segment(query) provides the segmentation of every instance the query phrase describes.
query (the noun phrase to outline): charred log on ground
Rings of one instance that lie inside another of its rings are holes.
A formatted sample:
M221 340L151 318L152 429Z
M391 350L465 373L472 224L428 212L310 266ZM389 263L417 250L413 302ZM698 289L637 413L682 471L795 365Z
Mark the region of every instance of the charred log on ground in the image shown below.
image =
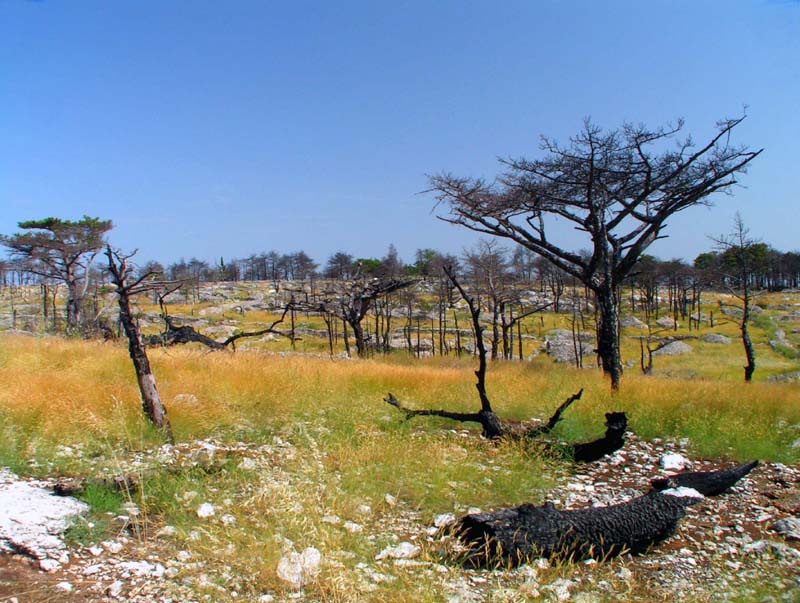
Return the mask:
M758 464L757 460L725 470L705 472L688 472L676 474L665 478L656 479L651 481L652 488L656 491L682 487L693 489L705 496L716 496L725 492L753 470Z
M628 502L611 506L562 511L549 504L538 506L527 504L486 513L467 515L458 522L455 529L458 538L470 549L463 561L470 567L513 567L538 557L552 558L564 561L576 561L589 558L604 559L628 552L638 554L673 534L680 519L685 515L687 507L698 502L698 498L678 497L654 491Z

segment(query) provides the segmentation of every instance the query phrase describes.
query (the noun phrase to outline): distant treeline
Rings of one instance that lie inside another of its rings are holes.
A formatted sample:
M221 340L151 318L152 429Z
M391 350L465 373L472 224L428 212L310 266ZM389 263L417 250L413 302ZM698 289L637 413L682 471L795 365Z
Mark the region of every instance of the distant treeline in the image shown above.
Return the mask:
M318 279L348 280L358 274L379 277L415 276L424 277L440 277L444 265L453 266L457 273L468 279L528 283L555 290L575 284L572 278L542 258L521 247L510 250L491 241L482 241L459 257L430 248L417 249L412 263L403 262L392 244L383 257L357 257L344 251L333 252L322 267L303 251L284 253L272 250L243 258L219 259L216 263L194 258L165 265L158 262L148 262L140 267L141 272L158 271L168 279L194 282L239 281L298 281ZM691 264L679 259L661 260L648 254L641 257L634 272L628 279L628 284L646 292L664 287L680 289L688 287L716 288L739 287L734 249L724 251L708 251L697 256ZM764 243L756 243L749 247L750 284L754 289L774 291L800 287L800 251L781 252ZM27 270L24 262L0 259L0 282L4 286L19 284L36 284L40 278ZM97 280L103 282L103 275L97 274Z

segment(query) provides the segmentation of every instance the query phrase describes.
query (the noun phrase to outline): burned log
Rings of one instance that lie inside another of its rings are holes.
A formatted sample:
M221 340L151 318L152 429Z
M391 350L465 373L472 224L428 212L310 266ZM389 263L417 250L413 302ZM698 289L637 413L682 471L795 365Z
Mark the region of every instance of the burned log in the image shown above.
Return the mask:
M673 496L659 492L652 492L625 503L604 507L561 511L548 503L542 506L528 504L485 513L467 515L456 524L455 531L457 536L469 549L463 562L469 567L513 567L538 557L544 557L567 561L577 561L588 558L604 559L628 552L638 555L673 534L680 519L685 515L687 507L700 501L699 498Z
M681 487L694 489L704 496L714 496L724 493L749 473L759 464L757 460L727 470L704 472L687 472L652 480L651 484L654 491L660 491Z
M589 463L597 460L620 449L625 443L624 435L627 427L627 415L623 412L606 413L606 432L602 438L591 442L574 444L571 446L573 459L577 462Z

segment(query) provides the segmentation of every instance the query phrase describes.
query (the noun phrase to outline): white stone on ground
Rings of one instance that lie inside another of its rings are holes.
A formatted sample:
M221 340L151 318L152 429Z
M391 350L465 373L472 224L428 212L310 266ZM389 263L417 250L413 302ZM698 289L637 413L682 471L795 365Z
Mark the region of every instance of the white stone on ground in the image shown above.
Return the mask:
M40 567L46 571L52 571L69 560L66 544L58 537L77 518L89 510L88 505L71 497L54 496L51 490L35 486L23 481L6 469L0 469L0 551L24 551L39 561Z

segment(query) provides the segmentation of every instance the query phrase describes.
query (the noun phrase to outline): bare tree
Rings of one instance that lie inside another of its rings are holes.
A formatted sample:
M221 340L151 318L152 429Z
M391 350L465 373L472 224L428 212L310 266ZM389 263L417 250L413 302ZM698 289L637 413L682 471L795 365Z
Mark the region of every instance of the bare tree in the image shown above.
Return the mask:
M115 286L120 310L120 319L129 343L129 353L134 366L142 400L143 411L152 424L163 433L170 442L174 442L174 438L166 410L161 401L139 329L130 309L130 300L132 296L150 291L164 284L149 279L154 273L146 272L131 280L134 269L128 261L134 254L125 255L107 245L106 254L108 261L108 269L111 275L112 282Z
M744 368L744 378L747 383L751 381L756 368L755 350L749 332L749 324L751 317L753 298L752 281L758 259L757 255L766 247L759 242L749 237L749 232L740 215L737 211L734 221L734 228L731 234L714 239L717 244L723 251L723 256L727 256L727 262L723 261L723 271L726 267L733 270L725 275L732 294L739 299L742 305L742 313L739 326L747 363Z
M305 311L319 312L324 316L336 316L352 329L356 344L357 356L362 357L367 356L367 342L362 322L367 314L378 299L391 293L408 287L414 283L414 279L381 278L366 276L359 269L352 280L338 283L323 292L318 300L304 304L299 304L298 308ZM349 354L349 344L345 333L345 342Z
M481 425L483 437L494 439L511 435L529 438L551 432L560 420L564 411L575 401L581 398L583 388L561 404L546 424L529 429L521 433L513 433L503 425L492 407L486 390L487 352L484 343L483 332L484 328L480 320L480 306L474 297L470 296L457 279L451 267L443 267L446 275L457 289L468 306L474 331L479 364L475 374L477 379L476 385L481 407L480 411L472 413L453 412L441 409L411 409L403 406L392 393L388 393L384 401L404 413L407 419L417 416L435 416L463 422L473 422Z
M547 156L538 160L518 159L500 160L508 170L494 182L445 174L430 177L431 190L450 212L440 219L480 232L509 239L537 253L583 283L595 295L599 317L597 329L598 351L604 372L610 376L612 390L619 387L622 369L619 345L618 288L639 257L661 234L668 218L689 207L706 203L712 193L729 190L737 182L736 177L761 152L730 144L731 133L745 117L718 121L716 132L704 146L696 147L690 138L678 142L675 149L664 149L665 144L674 139L683 127L682 121L673 127L650 129L643 126L624 125L621 129L605 132L586 119L583 130L565 146L544 137L542 147ZM553 239L552 220L564 220L583 233L591 248L586 257Z

